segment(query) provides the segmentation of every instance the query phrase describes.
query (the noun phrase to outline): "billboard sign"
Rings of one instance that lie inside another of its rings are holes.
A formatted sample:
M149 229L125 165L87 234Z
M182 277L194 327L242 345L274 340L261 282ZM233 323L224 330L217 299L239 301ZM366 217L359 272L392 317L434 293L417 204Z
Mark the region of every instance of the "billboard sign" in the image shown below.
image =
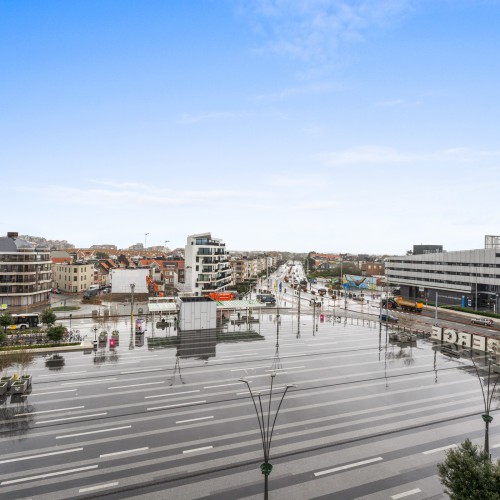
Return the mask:
M361 276L345 274L343 276L343 282L344 288L355 289L361 289L376 290L378 285L379 287L381 283L380 278L367 276Z

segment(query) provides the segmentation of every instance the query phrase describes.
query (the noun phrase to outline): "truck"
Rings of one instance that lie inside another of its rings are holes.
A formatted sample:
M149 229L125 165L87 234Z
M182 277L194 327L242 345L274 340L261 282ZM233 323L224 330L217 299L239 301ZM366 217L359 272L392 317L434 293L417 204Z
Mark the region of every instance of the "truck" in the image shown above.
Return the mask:
M382 307L388 307L388 309L395 309L400 308L404 311L411 312L421 313L424 307L424 303L417 301L404 299L401 295L396 297L387 299L382 299Z

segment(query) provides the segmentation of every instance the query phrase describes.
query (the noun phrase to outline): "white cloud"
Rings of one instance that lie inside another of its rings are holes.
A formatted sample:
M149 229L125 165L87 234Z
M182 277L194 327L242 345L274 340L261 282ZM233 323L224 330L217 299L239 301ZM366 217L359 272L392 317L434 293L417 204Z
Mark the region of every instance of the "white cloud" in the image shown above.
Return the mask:
M355 2L344 0L253 0L245 3L243 8L259 33L266 39L266 49L275 53L307 61L314 60L323 60L332 55L343 42L355 42L364 39L364 32L373 27L383 27L397 21L411 10L411 0L359 0Z
M20 192L29 193L34 197L39 194L45 200L56 200L57 205L63 202L65 206L78 205L89 205L89 203L96 203L103 208L111 206L127 207L136 206L195 206L202 207L208 204L216 204L223 201L231 201L231 203L243 203L250 200L254 200L263 194L250 190L184 190L166 189L144 184L125 183L121 185L108 184L115 189L93 188L77 188L61 185L40 186L36 188L24 186L15 186L11 189ZM102 184L108 185L103 180Z
M453 148L426 153L422 153L402 152L395 149L379 146L363 146L355 149L323 153L318 156L328 165L379 164L401 164L421 161L466 163L470 163L500 158L500 150L486 151L474 150L467 148Z
M312 210L327 210L332 208L336 208L338 205L338 203L331 201L313 201L311 202L304 202L299 205L300 210L301 209Z

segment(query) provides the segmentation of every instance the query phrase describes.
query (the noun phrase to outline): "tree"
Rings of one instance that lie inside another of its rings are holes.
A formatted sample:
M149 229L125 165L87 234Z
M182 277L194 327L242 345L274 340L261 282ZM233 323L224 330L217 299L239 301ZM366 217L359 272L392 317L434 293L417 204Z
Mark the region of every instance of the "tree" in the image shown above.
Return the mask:
M105 252L101 251L97 251L95 254L95 257L98 259L108 259L110 255Z
M7 329L7 327L13 324L13 320L12 316L8 313L5 313L0 316L0 326L4 327L4 333L6 333Z
M41 315L41 321L49 327L50 327L55 324L57 318L55 313L53 312L51 308L46 308L48 309L44 309Z
M58 326L52 326L48 328L46 334L48 339L55 343L60 343L63 338L65 331L65 327L61 325L56 325Z
M438 471L441 483L445 486L446 492L449 496L451 500L467 500L471 499L492 500L500 500L500 461L495 462L491 462L488 455L478 445L473 445L469 438L458 447L450 450L446 453L446 460L442 463L438 464Z

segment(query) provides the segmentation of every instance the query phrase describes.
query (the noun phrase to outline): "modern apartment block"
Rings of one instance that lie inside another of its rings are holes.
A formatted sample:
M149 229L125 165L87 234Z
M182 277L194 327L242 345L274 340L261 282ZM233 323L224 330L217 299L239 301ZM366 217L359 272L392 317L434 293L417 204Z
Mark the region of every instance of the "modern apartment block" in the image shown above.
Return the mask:
M28 308L49 302L52 275L50 249L39 247L34 248L29 242L18 238L18 232L9 232L6 237L0 237L0 304L4 304L10 308Z
M205 233L201 234L188 236L185 248L185 280L186 290L192 293L196 296L202 296L207 295L212 292L219 292L224 291L231 282L231 269L229 263L229 254L224 243L220 239L212 238L211 233Z
M88 263L72 263L63 263L59 264L54 264L54 276L57 287L62 291L73 293L82 292L95 283L94 268L94 264Z
M444 252L441 245L415 245L412 255L387 258L386 264L386 276L389 283L398 285L403 296L411 298L420 298L435 302L437 293L437 303L477 308L491 308L498 312L500 289L500 236L485 236L485 249Z

